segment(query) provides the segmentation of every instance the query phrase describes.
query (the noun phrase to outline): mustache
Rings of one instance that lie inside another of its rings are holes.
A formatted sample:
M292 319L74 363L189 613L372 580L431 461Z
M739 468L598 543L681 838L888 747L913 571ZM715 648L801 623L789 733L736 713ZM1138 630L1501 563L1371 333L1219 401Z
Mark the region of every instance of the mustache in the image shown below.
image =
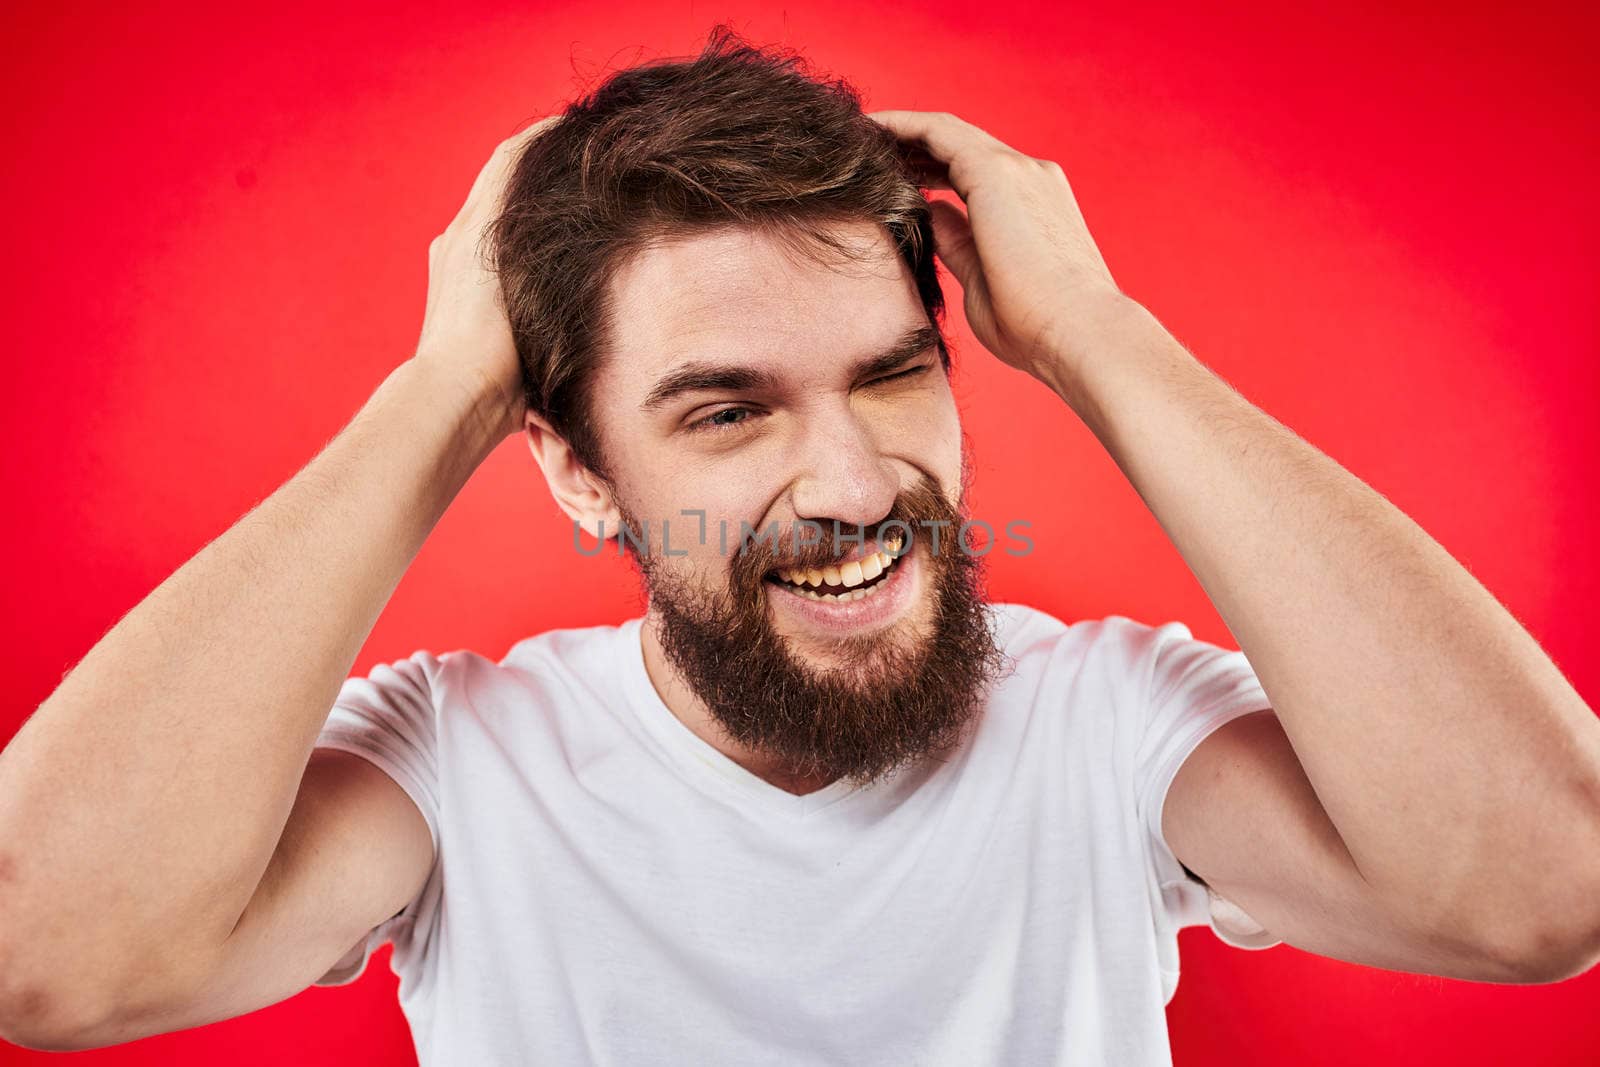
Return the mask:
M945 524L944 535L952 538L962 513L926 480L898 496L889 514L877 522L866 524L827 520L797 520L775 535L771 527L746 537L734 554L734 572L757 580L777 569L820 569L840 563L863 549L880 549L896 557L909 552L917 539L933 524Z
M864 548L868 551L878 549L893 555L903 554L914 536L902 525L887 521L869 526L859 525L847 528L841 523L836 534L830 533L819 541L814 530L785 539L775 550L755 541L748 542L742 554L758 557L752 568L759 567L765 573L776 569L821 568L843 562Z

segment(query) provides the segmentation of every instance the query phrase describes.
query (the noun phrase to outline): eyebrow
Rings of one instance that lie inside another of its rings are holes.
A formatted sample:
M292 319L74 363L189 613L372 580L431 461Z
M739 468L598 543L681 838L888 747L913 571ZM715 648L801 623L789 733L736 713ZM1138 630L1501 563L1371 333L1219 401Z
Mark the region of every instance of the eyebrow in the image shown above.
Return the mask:
M697 361L684 364L662 376L654 385L639 408L646 413L657 410L682 394L697 391L744 391L775 390L780 383L780 376L768 369L739 364L719 364ZM940 343L939 331L929 323L909 330L887 349L858 360L851 370L854 378L872 377L891 370Z

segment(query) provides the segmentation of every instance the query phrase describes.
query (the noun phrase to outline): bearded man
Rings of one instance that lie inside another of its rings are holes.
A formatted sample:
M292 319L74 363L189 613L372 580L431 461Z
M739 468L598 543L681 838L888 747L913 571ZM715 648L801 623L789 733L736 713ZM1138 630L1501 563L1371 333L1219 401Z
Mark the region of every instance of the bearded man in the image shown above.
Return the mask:
M719 32L699 58L633 68L499 147L430 256L429 302L419 348L312 464L171 577L91 650L0 757L0 1031L36 1047L86 1048L242 1014L306 988L352 981L386 940L422 1064L1157 1064L1171 1062L1163 1009L1178 982L1177 930L1200 923L1245 949L1283 944L1380 967L1497 982L1551 982L1588 968L1600 948L1600 725L1533 639L1466 571L1392 505L1220 382L1112 281L1061 171L948 114L862 110L853 91ZM1242 646L1237 652L1120 615L1067 623L1029 605L989 602L966 500L969 479L934 255L962 285L967 322L988 352L1046 385L1103 443L1166 529ZM645 614L621 623L529 635L500 658L426 652L345 677L384 603L437 519L483 457L519 431L576 531L631 553L648 594Z

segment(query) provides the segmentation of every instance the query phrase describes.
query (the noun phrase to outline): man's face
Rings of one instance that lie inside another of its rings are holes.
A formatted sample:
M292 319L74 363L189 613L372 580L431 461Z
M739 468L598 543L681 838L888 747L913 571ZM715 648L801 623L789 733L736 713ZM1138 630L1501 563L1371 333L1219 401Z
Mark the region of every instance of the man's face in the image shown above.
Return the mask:
M834 231L870 254L860 261L827 265L799 257L772 238L735 228L651 248L632 259L613 281L614 354L592 384L593 412L613 480L614 501L634 532L649 532L649 552L636 553L650 594L650 620L667 656L729 735L800 774L871 780L911 760L951 746L976 713L996 659L979 590L980 559L955 549L964 486L959 418L933 330L908 270L878 225L849 224ZM910 539L888 566L877 551L909 529ZM931 524L943 520L937 554L931 550ZM822 570L820 588L795 571ZM864 542L835 539L835 528ZM747 538L771 530L776 539Z

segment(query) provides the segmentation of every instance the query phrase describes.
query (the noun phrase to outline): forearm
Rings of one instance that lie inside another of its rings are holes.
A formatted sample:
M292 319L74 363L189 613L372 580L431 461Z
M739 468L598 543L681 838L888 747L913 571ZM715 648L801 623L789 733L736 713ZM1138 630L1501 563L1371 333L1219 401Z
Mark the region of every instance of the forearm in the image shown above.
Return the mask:
M122 618L77 664L0 755L0 959L15 972L37 975L79 970L84 983L203 963L204 954L226 938L258 883L289 815L312 744L362 645L407 567L447 505L494 444L494 419L473 396L413 359L392 372L352 421L301 471L193 557Z
M1531 636L1463 567L1401 510L1213 376L1137 304L1087 316L1088 327L1042 377L1078 411L1149 506L1250 660L1319 798L1369 884L1412 918L1490 932L1532 916L1592 916L1600 861L1600 723Z

